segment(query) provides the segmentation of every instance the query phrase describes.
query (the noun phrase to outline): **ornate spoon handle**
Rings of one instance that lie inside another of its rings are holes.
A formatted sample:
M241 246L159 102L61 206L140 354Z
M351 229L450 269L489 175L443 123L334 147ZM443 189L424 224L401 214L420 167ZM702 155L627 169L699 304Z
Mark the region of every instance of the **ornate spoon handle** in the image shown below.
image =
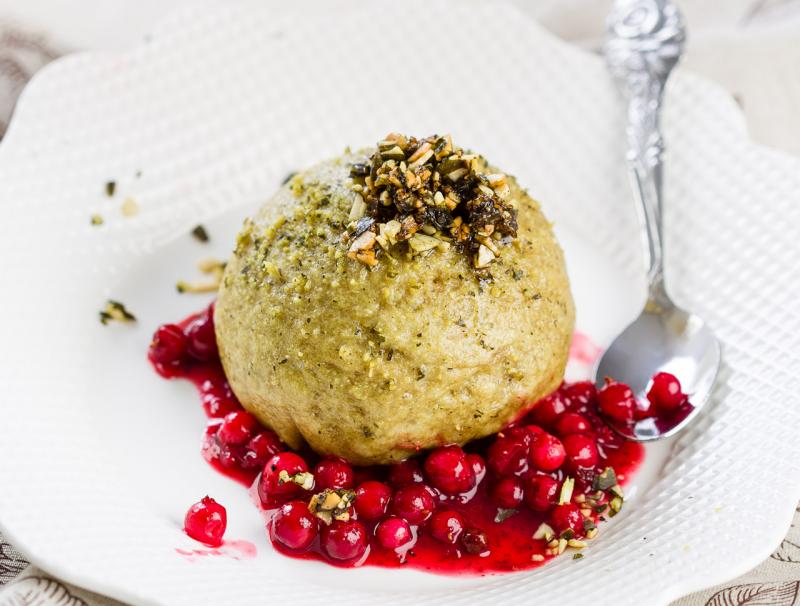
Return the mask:
M685 38L683 20L676 6L669 0L615 0L608 22L608 35L605 50L607 64L627 102L627 159L629 164L634 192L640 203L640 217L644 227L645 247L648 257L648 281L650 300L658 300L666 297L663 279L662 194L662 154L664 146L660 128L660 113L666 81L681 55Z

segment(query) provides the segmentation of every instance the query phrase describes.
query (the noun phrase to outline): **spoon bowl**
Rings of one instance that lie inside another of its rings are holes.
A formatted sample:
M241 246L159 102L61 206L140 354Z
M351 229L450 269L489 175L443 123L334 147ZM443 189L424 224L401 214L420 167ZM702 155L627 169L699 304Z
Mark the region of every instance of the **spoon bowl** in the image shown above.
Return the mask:
M645 398L651 377L658 372L668 372L680 378L683 391L688 395L691 405L668 417L651 417L630 425L611 422L612 428L626 438L638 441L650 441L671 436L691 421L709 400L721 361L721 349L718 341L703 319L676 306L667 300L657 303L651 300L642 312L610 345L598 362L595 372L598 387L603 386L606 376L627 384L638 398Z

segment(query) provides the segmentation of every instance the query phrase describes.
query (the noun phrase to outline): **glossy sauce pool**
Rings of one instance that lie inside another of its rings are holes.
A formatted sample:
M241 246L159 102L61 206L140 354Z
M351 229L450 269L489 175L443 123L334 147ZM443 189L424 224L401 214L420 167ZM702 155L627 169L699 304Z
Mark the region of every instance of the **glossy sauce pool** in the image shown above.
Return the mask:
M386 567L408 567L450 575L479 575L528 569L538 566L555 556L552 537L533 539L543 524L552 522L550 513L535 512L523 503L512 509L499 508L490 492L497 477L490 467L486 474L468 493L450 497L434 490L438 510L446 508L457 512L463 517L466 529L483 532L489 548L480 553L469 553L461 543L448 544L431 537L424 524L411 527L416 540L411 547L396 551L382 548L374 538L375 522L363 521L369 541L366 553L353 561L340 561L326 556L318 537L308 550L298 554L273 540L274 548L291 557L323 560L338 566L376 565ZM571 501L584 511L585 527L597 526L602 538L602 520L615 513L608 506L611 496L598 490L596 476L609 467L613 468L619 485L624 485L644 460L644 449L640 444L624 441L598 417L593 385L585 383L561 386L557 392L535 404L514 425L518 427L534 424L546 431L554 431L554 426L565 413L579 413L589 422L590 428L586 433L593 438L598 455L596 464L590 468L565 466L546 474L531 467L514 474L524 482L532 475L547 475L562 483L568 476L576 482ZM216 436L224 415L242 408L229 386L220 362L215 356L203 362L187 355L177 364L167 366L153 364L163 377L189 380L196 386L209 421L202 444L202 456L217 470L251 490L255 501L264 514L268 526L274 511L261 506L255 486L264 462L245 464L244 447L227 448ZM355 468L355 486L367 479L388 482L389 467L377 467ZM497 437L491 436L465 446L464 451L486 457L488 449ZM205 312L191 316L178 324L184 332L195 322L209 321L209 313ZM313 452L301 452L311 470L319 459ZM565 557L582 557L579 548L566 550ZM299 498L308 500L311 492L303 492ZM585 499L598 498L593 507ZM581 532L574 539L585 539Z

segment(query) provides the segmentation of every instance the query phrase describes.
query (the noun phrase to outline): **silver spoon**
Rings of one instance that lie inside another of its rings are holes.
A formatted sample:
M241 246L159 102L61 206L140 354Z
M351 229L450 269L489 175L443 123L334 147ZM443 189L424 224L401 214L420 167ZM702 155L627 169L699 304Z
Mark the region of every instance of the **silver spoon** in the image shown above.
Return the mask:
M626 426L610 421L611 426L627 438L638 441L649 441L669 437L687 425L708 400L720 365L721 354L719 342L701 318L676 306L667 293L663 272L662 199L662 160L663 142L659 126L659 117L665 83L681 55L685 38L683 20L676 6L669 0L616 0L608 20L608 37L605 48L607 64L627 102L627 158L634 195L637 200L648 264L647 278L648 290L644 310L612 343L598 362L594 379L600 387L607 376L628 384L637 396L644 397L651 377L659 371L670 372L678 377L693 406L668 419L651 418Z

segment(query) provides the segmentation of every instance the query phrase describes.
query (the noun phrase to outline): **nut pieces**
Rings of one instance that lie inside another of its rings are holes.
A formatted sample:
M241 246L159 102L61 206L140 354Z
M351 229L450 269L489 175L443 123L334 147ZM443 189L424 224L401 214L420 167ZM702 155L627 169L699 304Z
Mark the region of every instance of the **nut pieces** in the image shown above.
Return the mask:
M350 510L353 504L355 497L355 492L351 490L341 489L327 489L312 496L309 503L308 508L310 512L321 520L328 526L335 520L346 522L350 520Z
M470 256L475 269L484 270L500 255L500 245L509 243L517 234L516 210L509 197L511 192L506 176L500 173L485 174L479 169L486 165L479 156L454 147L449 136L432 136L421 140L393 133L378 143L368 163L352 164L350 174L353 180L354 199L349 215L348 231L343 238L348 247L347 257L371 267L377 266L379 250L390 254L398 244L405 242L410 256L431 254L434 250L445 251L453 244Z

